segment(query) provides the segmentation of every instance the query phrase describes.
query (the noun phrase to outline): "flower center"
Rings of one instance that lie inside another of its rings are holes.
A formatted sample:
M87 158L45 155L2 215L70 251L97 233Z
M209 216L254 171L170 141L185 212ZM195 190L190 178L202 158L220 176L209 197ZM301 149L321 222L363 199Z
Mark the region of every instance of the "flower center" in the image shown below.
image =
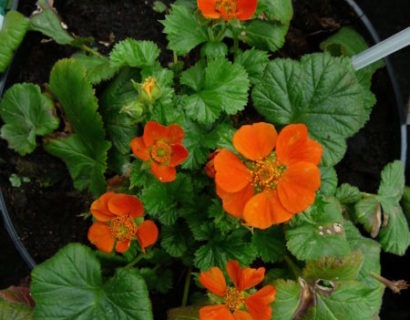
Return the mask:
M228 288L224 298L225 300L225 304L230 311L233 312L239 309L243 304L245 299L239 290L235 288Z
M151 94L154 87L156 83L154 77L148 77L143 83L143 88L146 93L151 97Z
M215 9L221 13L223 17L225 17L229 19L235 18L237 11L237 0L217 0Z
M125 216L118 217L110 221L110 225L109 226L113 236L119 241L130 240L134 238L138 228L136 224L135 223L133 218L127 215Z
M160 141L159 141L152 147L151 151L151 155L152 159L159 163L164 163L170 161L171 157L172 149L170 145L164 142Z
M253 163L252 173L253 179L253 184L258 191L261 192L267 190L276 190L278 181L283 174L286 170L286 166L281 164L276 160L276 156L273 154L263 160L257 161Z

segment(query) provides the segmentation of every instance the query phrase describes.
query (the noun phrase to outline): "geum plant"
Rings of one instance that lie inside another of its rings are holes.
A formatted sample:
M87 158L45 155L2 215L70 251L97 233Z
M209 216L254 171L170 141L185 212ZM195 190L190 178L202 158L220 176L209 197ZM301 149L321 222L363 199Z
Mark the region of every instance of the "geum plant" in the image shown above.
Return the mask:
M380 251L403 255L410 243L410 231L400 203L404 188L403 166L399 161L387 164L382 172L378 194L365 193L346 183L339 186L335 166L346 153L346 140L364 126L376 101L370 89L372 75L381 64L356 72L349 57L367 47L364 40L351 29L344 28L320 45L327 52L304 55L299 61L274 57L274 52L282 46L293 14L291 0L179 0L169 8L162 24L175 60L166 68L158 62L160 49L152 42L129 39L117 43L107 58L88 46L90 40L79 38L64 29L50 1L40 0L38 10L29 19L17 13L8 13L5 24L15 24L15 28L2 30L0 39L17 39L12 32L18 32L20 41L28 29L42 32L60 44L78 47L82 51L58 62L51 71L50 81L43 89L33 84L16 84L5 93L0 105L0 114L4 122L0 135L22 156L41 145L47 152L65 161L77 190L89 189L96 198L90 209L92 219L87 237L98 250L94 251L82 244L70 244L32 272L31 293L36 305L33 312L27 307L18 310L35 319L154 319L148 293L161 294L164 302L179 290L166 295L177 284L174 279L186 274L181 307L169 311L169 319L229 320L308 319L376 319L379 312L385 286L399 292L406 283L389 281L380 275ZM18 44L6 41L5 52L11 54ZM17 310L16 304L1 301L0 307Z

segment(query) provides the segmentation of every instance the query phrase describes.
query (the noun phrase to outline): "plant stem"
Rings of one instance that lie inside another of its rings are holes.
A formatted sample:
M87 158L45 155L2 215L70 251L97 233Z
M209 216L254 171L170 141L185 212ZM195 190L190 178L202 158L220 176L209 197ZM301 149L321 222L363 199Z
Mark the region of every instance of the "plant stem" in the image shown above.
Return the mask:
M178 63L178 56L176 52L174 50L173 53L173 63L176 64Z
M130 268L131 268L143 259L144 259L145 255L143 254L141 254L138 256L132 261L123 268L129 269Z
M192 270L192 266L190 267L189 267L185 280L184 290L182 302L182 307L184 307L187 305L189 293L190 283Z
M292 271L296 278L296 279L299 278L300 274L301 274L301 270L300 269L292 259L287 255L285 255L284 259Z
M93 55L101 57L102 55L96 50L91 48L84 44L82 46L81 44L81 49L84 51L89 53Z
M397 294L401 292L401 290L404 290L409 288L409 286L405 280L392 281L383 277L380 275L374 272L370 272L370 276L371 276L375 279L381 283L386 287L393 291L393 292Z

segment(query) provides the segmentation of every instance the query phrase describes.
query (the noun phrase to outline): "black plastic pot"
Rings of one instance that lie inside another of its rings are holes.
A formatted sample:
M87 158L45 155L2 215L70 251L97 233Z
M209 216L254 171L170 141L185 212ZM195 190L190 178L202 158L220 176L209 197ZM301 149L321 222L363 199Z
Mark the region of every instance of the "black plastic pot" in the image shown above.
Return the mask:
M386 68L389 75L396 102L395 113L396 111L400 122L401 142L401 153L400 158L404 164L406 162L407 146L407 136L405 120L402 107L403 104L398 83L395 77L393 68L389 60L385 59ZM30 269L34 268L35 262L21 241L15 229L11 220L0 188L0 210L7 231L21 257ZM355 1L353 0L345 0L352 8L356 13L372 39L376 42L380 41L379 37L372 24ZM1 97L7 78L7 71L0 79L0 97ZM16 9L18 6L18 0L13 1L12 9Z

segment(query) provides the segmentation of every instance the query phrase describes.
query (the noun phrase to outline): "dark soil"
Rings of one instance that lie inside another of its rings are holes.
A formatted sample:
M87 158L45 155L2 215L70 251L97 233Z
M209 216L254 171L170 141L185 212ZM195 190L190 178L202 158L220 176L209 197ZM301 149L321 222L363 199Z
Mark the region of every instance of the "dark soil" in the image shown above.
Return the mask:
M37 263L51 256L68 242L86 242L87 229L90 223L78 215L88 210L92 198L89 194L76 192L72 186L72 182L63 163L47 154L40 147L31 155L23 158L8 150L4 141L0 141L1 184L13 221L24 244ZM92 1L56 0L55 4L70 31L80 36L93 38L100 51L105 53L111 50L100 42L108 42L113 34L116 42L131 36L136 39L153 40L159 45L163 53L161 57L163 64L171 60L172 54L165 49L167 43L162 31L162 25L157 21L164 16L152 11L153 0L106 0ZM363 191L376 192L380 177L380 172L384 165L393 160L399 158L400 146L399 121L390 83L385 70L379 70L374 77L373 88L378 100L368 124L354 137L348 140L348 150L345 158L337 167L340 183L347 182L359 186ZM275 56L297 58L306 53L319 51L319 43L343 26L350 25L366 35L357 18L343 1L337 0L294 0L295 13L285 46ZM9 78L9 84L20 82L46 83L53 64L61 58L69 56L75 51L71 48L59 46L51 42L43 43L41 34L30 33L24 42L17 56ZM154 296L154 303L163 306L156 310L177 306L182 294L182 281L177 281L172 303L163 299L159 296ZM19 188L11 187L7 178L13 173L28 177L32 180ZM34 9L35 0L29 0L20 5L20 10L28 16ZM157 314L154 319L164 319L164 315ZM181 280L178 274L175 278ZM174 1L162 1L168 3Z

